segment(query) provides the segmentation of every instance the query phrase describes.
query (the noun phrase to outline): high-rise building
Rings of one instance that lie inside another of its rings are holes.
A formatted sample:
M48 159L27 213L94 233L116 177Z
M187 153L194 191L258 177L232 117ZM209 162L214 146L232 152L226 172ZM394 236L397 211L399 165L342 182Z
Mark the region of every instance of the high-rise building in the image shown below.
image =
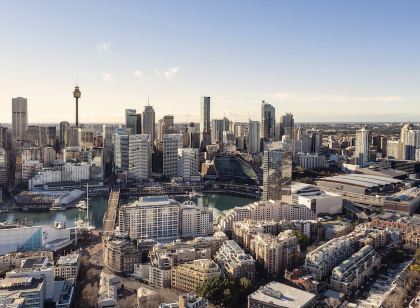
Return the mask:
M4 148L1 148L0 146L0 187L7 187L8 183L8 158L7 153Z
M150 135L142 134L136 134L134 135L129 135L128 154L129 165L128 166L128 178L138 181L143 181L148 180L151 174L152 164L152 152L150 139Z
M223 140L223 132L225 129L225 123L223 119L213 119L211 122L211 140L213 144L220 142Z
M283 135L287 136L292 139L293 137L294 139L294 121L293 114L289 113L285 113L287 114L282 115L280 119L280 137L281 139Z
M137 119L136 109L125 109L125 123L127 130L128 133L131 134L136 134L137 130Z
M140 113L136 115L137 119L136 124L137 124L136 129L136 134L142 134L142 114Z
M15 162L15 179L18 184L21 180L21 163L20 152L22 143L24 139L24 135L26 131L28 123L27 112L27 99L22 97L18 97L16 98L12 98L12 161Z
M249 120L248 129L248 137L247 148L248 152L253 154L261 152L260 151L260 122L256 121Z
M102 128L103 146L104 164L108 164L112 163L113 157L112 152L113 154L113 145L112 143L114 130L119 127L116 125L104 124Z
M78 147L80 148L82 144L82 130L80 127L74 126L70 126L67 131L67 142L66 147Z
M56 159L56 152L54 148L52 147L45 147L42 152L43 166L46 167L51 167L53 163Z
M182 139L182 134L168 134L163 136L163 175L169 178L176 177L178 172L177 162L178 160L178 148L182 148L183 144Z
M200 107L200 139L201 147L204 148L211 143L210 111L210 97L203 96L202 98L201 96Z
M67 132L70 126L69 122L65 121L63 121L59 123L60 129L60 148L64 148L68 142L67 141Z
M163 119L160 121L159 134L159 140L163 140L163 137L164 135L174 133L174 116L172 115L164 115Z
M182 177L184 181L191 181L192 177L196 177L199 176L199 163L200 159L199 156L199 152L197 148L178 148L177 174L178 177Z
M322 135L320 132L316 131L312 131L310 136L311 146L310 152L313 153L319 153L320 147L322 143Z
M361 166L361 167L365 167L366 166L368 161L369 161L369 135L370 131L365 127L364 127L359 130L356 131L356 142L355 155L357 162L357 164Z
M420 132L419 130L415 130L413 124L409 123L404 124L404 125L401 130L400 138L402 145L402 159L411 160L415 160L415 154L416 148L420 148Z
M143 114L142 129L143 127L142 132L144 134L149 134L151 137L151 141L152 147L153 147L155 139L155 112L152 106L148 105L146 105Z
M288 148L287 144L279 142L272 142L267 144L263 157L263 189L262 200L268 201L269 200L285 200L290 194L292 174L292 155Z
M208 236L213 234L213 214L212 209L205 207L199 207L195 205L186 205L182 204L180 208L180 219L179 223L180 231L180 236L183 238L193 238L201 236Z
M261 138L262 138L266 141L268 141L274 139L275 135L275 109L272 105L267 103L263 100L262 102L261 109Z
M128 133L126 129L115 129L114 133L113 134L114 156L114 162L116 171L119 170L124 171L128 171L129 163L129 153L128 155L129 142Z

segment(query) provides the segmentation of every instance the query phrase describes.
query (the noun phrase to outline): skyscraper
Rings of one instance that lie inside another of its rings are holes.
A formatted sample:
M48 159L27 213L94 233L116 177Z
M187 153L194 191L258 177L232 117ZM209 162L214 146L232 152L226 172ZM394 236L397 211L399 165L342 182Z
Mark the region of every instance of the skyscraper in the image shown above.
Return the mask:
M275 109L272 105L267 103L263 100L262 102L261 109L261 127L262 125L261 134L261 139L262 137L265 141L269 141L272 140L275 136Z
M415 130L413 124L409 122L409 123L404 124L404 125L401 130L400 138L402 145L402 159L410 160L414 160L415 158L415 150L420 147L420 132L419 130Z
M176 177L177 175L177 167L178 153L178 149L183 147L182 134L167 134L163 136L163 175L169 178Z
M166 134L169 134L174 132L174 116L172 115L164 115L164 116L160 124L159 131L159 140L163 140L163 136Z
M293 136L294 130L294 123L293 114L289 113L285 113L287 114L282 115L280 119L280 139L281 139L283 135L290 137L291 139L295 136Z
M128 158L129 162L128 169L128 178L138 181L144 181L149 179L151 173L152 167L152 152L150 139L150 135L146 134L136 134L132 135L129 135L128 148Z
M16 98L12 98L12 160L15 164L15 177L16 183L20 183L22 178L22 169L21 152L21 148L25 133L28 125L27 112L27 99L22 97L18 97Z
M248 137L247 148L248 152L252 154L261 152L260 151L260 122L256 121L249 120L248 129Z
M155 138L155 112L153 108L153 107L148 104L145 108L143 114L143 119L142 123L143 127L142 132L144 134L148 134L152 137L150 139L152 147L153 149L153 146Z
M200 140L201 146L203 149L207 145L211 144L211 138L210 117L210 97L203 96L202 98L201 96L200 107Z
M225 121L222 119L213 119L211 122L211 140L213 144L214 144L219 141L220 143L223 139L223 132L225 129Z
M357 164L361 166L361 167L365 167L367 163L369 160L369 135L370 131L365 127L364 127L359 130L356 131L356 142L355 155L357 162Z
M66 146L67 142L67 131L70 126L69 122L65 121L63 121L59 123L60 129L60 148L64 148Z
M125 109L125 123L127 130L129 134L136 134L137 130L137 118L136 109Z
M266 145L266 149L264 150L263 161L263 189L262 200L281 200L291 202L291 200L287 200L290 196L291 191L292 169L292 156L287 144L279 142L271 142Z

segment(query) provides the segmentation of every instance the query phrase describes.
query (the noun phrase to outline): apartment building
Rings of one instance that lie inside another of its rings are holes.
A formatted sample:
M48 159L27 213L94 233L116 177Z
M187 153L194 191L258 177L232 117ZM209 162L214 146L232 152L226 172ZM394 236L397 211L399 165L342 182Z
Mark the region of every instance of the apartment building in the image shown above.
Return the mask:
M79 254L74 253L76 254L69 254L65 256L61 256L57 261L54 267L54 277L55 279L59 278L67 280L68 279L73 279L77 280L77 276L79 271L80 262L80 258Z
M226 240L215 255L214 259L218 264L224 274L233 278L238 279L242 277L246 277L252 280L255 274L255 261L251 255L245 253L243 249L233 240Z
M201 260L196 260L173 267L171 273L171 287L180 290L184 292L190 292L194 291L198 284L211 279L216 278L221 276L221 271L217 264L213 260L203 259L199 259Z
M188 205L182 204L180 207L180 218L179 222L180 232L180 236L183 238L205 236L213 234L213 213L211 208L198 207L195 205Z
M286 269L291 269L298 264L300 256L300 248L298 240L293 234L291 230L283 231L277 236L272 236L274 235L260 233L255 235L250 242L250 253L255 256L256 261L260 262L264 267L269 277L278 277L283 275Z
M374 272L380 268L381 262L380 256L379 256L371 245L368 245L363 247L349 258L333 269L330 281L330 287L338 292L348 295L362 285Z

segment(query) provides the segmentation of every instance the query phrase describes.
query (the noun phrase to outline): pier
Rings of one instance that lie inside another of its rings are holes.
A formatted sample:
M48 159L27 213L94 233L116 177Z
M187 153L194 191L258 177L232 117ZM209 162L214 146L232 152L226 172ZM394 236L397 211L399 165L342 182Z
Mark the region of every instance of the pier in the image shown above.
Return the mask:
M103 221L103 239L105 239L114 231L115 227L117 212L120 194L120 190L118 189L113 189L110 194L109 196L107 209L104 216Z

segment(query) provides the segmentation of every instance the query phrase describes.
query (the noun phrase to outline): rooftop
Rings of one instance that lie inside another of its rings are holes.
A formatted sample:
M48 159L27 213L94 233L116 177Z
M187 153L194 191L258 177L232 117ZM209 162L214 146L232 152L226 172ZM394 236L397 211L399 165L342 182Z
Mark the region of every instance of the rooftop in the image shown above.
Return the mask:
M249 299L264 303L269 303L274 306L275 305L279 307L302 307L306 305L314 299L315 295L311 293L280 283L276 282L271 282L249 295Z

